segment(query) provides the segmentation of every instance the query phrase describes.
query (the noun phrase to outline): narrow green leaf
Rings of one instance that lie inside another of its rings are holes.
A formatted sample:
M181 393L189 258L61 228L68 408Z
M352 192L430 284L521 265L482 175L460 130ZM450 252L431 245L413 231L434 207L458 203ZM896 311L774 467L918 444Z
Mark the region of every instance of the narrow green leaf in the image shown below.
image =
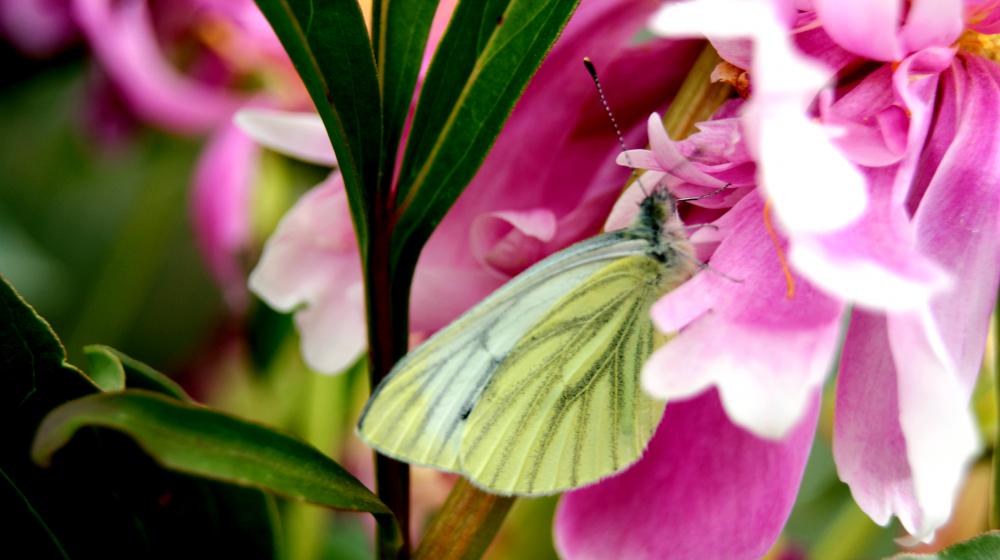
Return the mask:
M401 200L406 198L423 163L429 158L442 131L461 97L485 45L511 0L489 0L481 2L462 2L457 6L446 31L438 46L423 85L423 90L434 94L421 96L408 137L399 179L398 196Z
M93 345L83 348L88 364L87 373L103 392L111 392L124 390L126 383L126 373L120 360L112 353L108 347Z
M411 260L477 171L521 94L575 9L577 2L565 0L491 0L483 2L461 2L438 49L424 85L411 132L400 173L398 219L393 241L392 264L395 270L403 258Z
M437 2L402 0L384 0L373 4L373 27L373 35L376 39L376 54L382 86L385 133L383 141L385 156L384 164L394 165L403 127L408 114ZM391 175L382 177L386 187Z
M890 560L994 560L1000 557L1000 531L990 531L968 540L951 546L937 553L931 554L915 554L905 553L892 556Z
M113 367L122 372L124 385L116 390L129 389L143 389L165 395L182 401L193 402L192 398L173 380L144 363L129 356L113 348L102 345L92 345L83 349L93 365L94 358L108 362L106 367Z
M66 445L77 431L86 426L107 428L127 434L158 462L167 468L193 475L259 489L278 495L308 501L336 509L370 512L384 529L392 530L399 537L395 520L384 505L365 487L335 462L311 446L290 435L207 408L174 400L154 393L138 390L88 396L65 404L52 411L41 423L32 448L32 457L37 464L48 465L56 451Z
M371 210L371 194L378 183L381 163L382 133L381 99L374 56L361 10L356 0L257 0L257 4L274 29L293 62L326 126L343 177L362 254L365 254L368 214Z

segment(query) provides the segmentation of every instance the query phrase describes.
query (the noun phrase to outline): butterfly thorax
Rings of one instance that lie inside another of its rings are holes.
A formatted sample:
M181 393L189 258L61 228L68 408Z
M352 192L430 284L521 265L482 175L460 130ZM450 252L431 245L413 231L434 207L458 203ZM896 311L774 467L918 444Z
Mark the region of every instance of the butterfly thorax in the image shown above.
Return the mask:
M641 201L638 216L630 229L638 236L649 243L647 254L664 265L667 277L663 278L664 284L675 284L691 275L697 262L690 242L687 238L677 212L676 198L666 190L656 190Z

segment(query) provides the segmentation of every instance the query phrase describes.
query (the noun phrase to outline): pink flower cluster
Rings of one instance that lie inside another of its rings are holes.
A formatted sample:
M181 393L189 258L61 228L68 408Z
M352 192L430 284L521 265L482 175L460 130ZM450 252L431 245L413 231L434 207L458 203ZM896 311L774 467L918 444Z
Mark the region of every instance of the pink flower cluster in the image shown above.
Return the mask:
M658 302L651 313L661 330L680 333L648 361L642 382L649 391L672 402L657 435L641 464L617 477L568 495L561 505L556 532L563 552L575 557L599 557L610 552L638 557L756 557L768 550L786 518L811 439L819 390L836 358L841 321L849 317L837 378L834 454L838 470L860 507L881 525L895 515L915 540L928 541L947 519L966 467L978 451L978 436L967 403L979 369L1000 273L1000 135L1000 68L976 49L965 48L978 32L995 32L999 15L994 3L950 1L800 2L702 0L665 7L652 21L653 30L672 36L708 35L727 62L750 72L750 98L727 107L684 142L671 142L656 118L650 120L650 148L628 158L661 177L677 192L705 193L729 183L731 194L716 202L718 231L704 230L694 239L709 244L710 265L741 283L706 270ZM699 420L714 414L718 424L707 427Z

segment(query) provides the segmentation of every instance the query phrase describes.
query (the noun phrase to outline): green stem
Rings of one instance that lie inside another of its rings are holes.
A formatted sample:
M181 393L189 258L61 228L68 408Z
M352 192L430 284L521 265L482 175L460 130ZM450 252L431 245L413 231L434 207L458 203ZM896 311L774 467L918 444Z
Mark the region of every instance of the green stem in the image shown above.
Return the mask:
M724 83L712 82L710 77L712 72L722 59L711 45L707 45L695 62L663 118L664 126L671 138L678 140L682 139L694 132L696 123L707 120L733 93L732 87Z
M377 192L372 216L367 258L365 262L370 390L374 391L383 378L388 375L396 361L406 353L408 337L408 301L394 290L394 280L389 263L391 236L390 208L382 192ZM375 462L376 494L390 509L397 519L403 542L399 555L400 559L409 557L409 515L410 509L409 468L406 464L376 453ZM376 536L377 556L383 557L383 547L391 537L378 527Z
M464 479L459 479L442 508L433 521L415 555L415 560L452 560L480 558L494 538L516 498L498 496L485 493L477 489Z
M987 358L992 354L992 365L994 380L995 406L1000 408L1000 296L998 299L991 323L993 338L987 346ZM1000 413L997 413L997 439L993 446L993 489L990 512L990 529L1000 529L1000 452Z

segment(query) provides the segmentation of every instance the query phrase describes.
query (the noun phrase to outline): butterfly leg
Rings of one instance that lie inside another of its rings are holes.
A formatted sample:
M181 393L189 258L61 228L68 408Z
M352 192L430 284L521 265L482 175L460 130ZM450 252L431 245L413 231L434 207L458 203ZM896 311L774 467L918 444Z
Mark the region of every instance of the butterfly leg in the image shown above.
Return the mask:
M678 253L681 257L688 260L697 266L701 270L710 272L735 283L742 283L743 280L731 276L713 267L707 263L701 261L685 253Z

